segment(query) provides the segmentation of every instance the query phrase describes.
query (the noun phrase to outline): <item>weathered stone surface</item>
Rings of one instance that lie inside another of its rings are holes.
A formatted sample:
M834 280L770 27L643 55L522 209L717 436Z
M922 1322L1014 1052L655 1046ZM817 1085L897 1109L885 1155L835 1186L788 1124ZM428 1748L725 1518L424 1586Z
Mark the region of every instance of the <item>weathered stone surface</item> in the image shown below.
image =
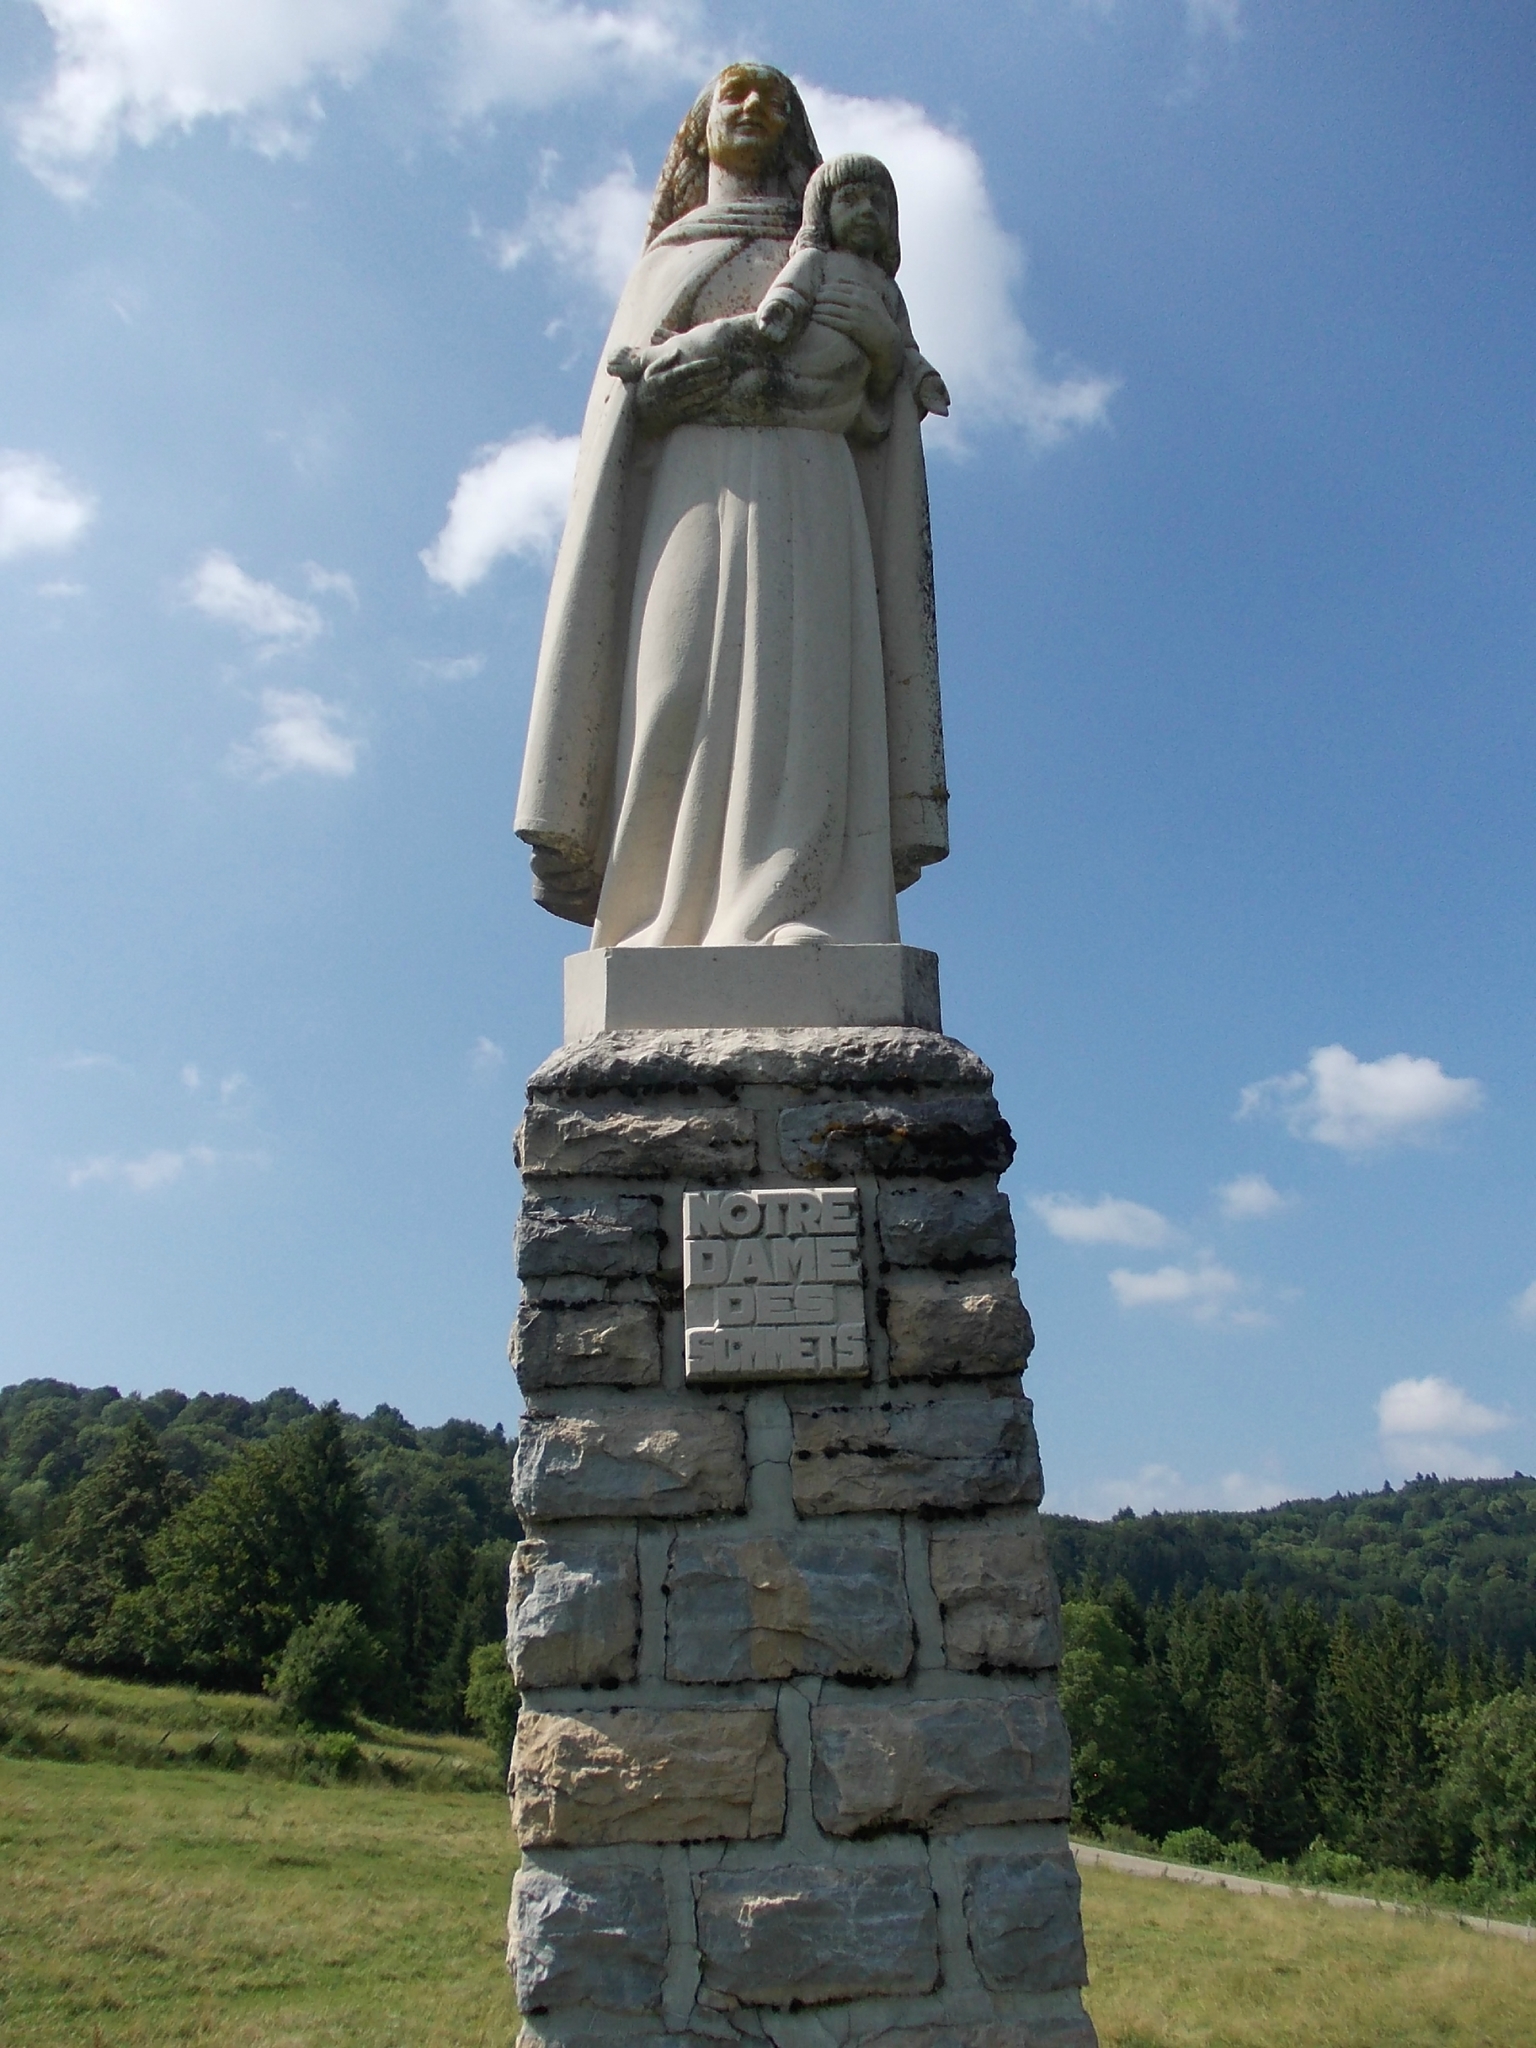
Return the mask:
M894 1530L888 1540L873 1535L844 1538L818 1532L737 1538L689 1534L674 1538L668 1582L666 1675L676 1681L703 1683L787 1677L802 1673L893 1679L905 1674L912 1656L912 1626L906 1598L900 1548Z
M891 1705L826 1704L813 1709L812 1803L819 1826L833 1835L856 1836L892 1828L944 1831L970 1826L1066 1818L1070 1792L1068 1738L1059 1707L1053 1698L1018 1694L1010 1698L907 1700Z
M794 1455L791 1469L794 1501L801 1514L813 1515L852 1512L962 1511L990 1505L1038 1504L1043 1484L1029 1401L1022 1397L978 1397L890 1402L877 1407L806 1407L793 1410Z
M566 1715L525 1710L519 1718L513 1753L513 1825L519 1841L525 1847L586 1846L625 1842L675 1842L777 1835L783 1827L786 1761L775 1740L773 1713L751 1707L671 1711L625 1708Z
M779 1140L785 1171L812 1181L843 1181L861 1174L883 1176L924 1175L944 1181L1002 1173L1011 1162L1015 1149L1011 1134L990 1095L924 1101L839 1103L785 1108L779 1114Z
M660 1243L658 1202L649 1195L592 1195L566 1196L531 1193L524 1200L515 1233L516 1266L520 1279L570 1274L615 1278L653 1273L657 1266Z
M653 1305L635 1302L599 1302L573 1307L538 1305L525 1300L518 1308L510 1356L524 1392L590 1385L637 1387L659 1384L662 1376L659 1310Z
M1063 1848L1039 1853L1020 1850L974 1857L965 1866L963 1882L964 1907L971 1949L982 1981L990 1990L1044 1993L1086 1984L1087 1971L1080 1916L1080 1881L1069 1849Z
M815 1027L762 1029L666 1029L616 1032L560 1049L536 1069L527 1086L533 1099L612 1093L640 1096L702 1090L730 1099L744 1086L781 1086L821 1093L905 1093L925 1087L986 1094L994 1081L990 1070L975 1054L952 1038L910 1027Z
M755 1118L749 1110L726 1106L684 1111L636 1110L621 1108L581 1109L531 1101L516 1141L516 1162L526 1178L581 1175L633 1179L693 1178L711 1186L755 1175L758 1154Z
M929 1556L931 1581L942 1610L946 1661L951 1668L963 1670L1041 1669L1059 1665L1061 1652L1059 1592L1041 1531L994 1529L983 1523L932 1531Z
M524 1417L514 1456L512 1499L520 1516L532 1521L612 1516L682 1517L743 1509L748 1481L741 1417L695 1403L658 1404L595 1399L582 1417Z
M1015 1230L1007 1197L989 1181L977 1185L925 1184L881 1187L878 1199L878 1228L884 1259L897 1267L926 1266L954 1270L993 1264L1012 1267L1016 1252Z
M509 1647L514 1681L520 1690L621 1681L634 1677L640 1618L635 1532L630 1528L599 1536L560 1535L523 1541L514 1552L510 1574Z
M1033 1331L1012 1273L1003 1267L959 1275L914 1271L891 1273L885 1287L885 1321L890 1343L890 1372L892 1379L996 1376L1021 1372L1034 1346Z
M706 1987L752 2006L808 2005L868 1996L915 1996L930 1991L937 1979L937 1913L926 1871L906 1866L865 1867L783 1866L768 1870L712 1872L697 1880L699 1937Z
M608 2012L640 2013L659 2009L669 1943L666 1898L659 1871L617 1866L600 1850L566 1860L559 1871L523 1863L514 1880L511 1930L517 2001L523 2013L539 2013L556 2006L586 2003Z

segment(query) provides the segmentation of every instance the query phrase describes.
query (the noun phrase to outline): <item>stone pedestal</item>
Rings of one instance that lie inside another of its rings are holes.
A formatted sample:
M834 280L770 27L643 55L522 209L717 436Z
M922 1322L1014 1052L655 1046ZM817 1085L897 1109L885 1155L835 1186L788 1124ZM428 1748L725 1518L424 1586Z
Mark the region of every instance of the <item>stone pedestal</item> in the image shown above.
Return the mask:
M935 1031L896 1027L612 1031L564 1048L534 1074L517 1150L527 1189L517 1240L523 1291L512 1351L528 1407L516 1451L514 1498L527 1530L511 1571L509 1654L523 1701L513 1762L513 1816L523 1855L512 1898L511 1949L526 2048L688 2048L750 2040L788 2048L1091 2048L1076 1875L1066 1840L1070 1760L1053 1678L1060 1648L1057 1597L1038 1524L1041 1468L1021 1375L1033 1338L1013 1277L1013 1224L997 1183L1014 1150L981 1061Z
M597 948L567 956L564 965L564 1038L567 1045L609 1032L657 1029L909 1026L936 1033L941 1027L938 956L930 951L898 944L826 945L782 946Z

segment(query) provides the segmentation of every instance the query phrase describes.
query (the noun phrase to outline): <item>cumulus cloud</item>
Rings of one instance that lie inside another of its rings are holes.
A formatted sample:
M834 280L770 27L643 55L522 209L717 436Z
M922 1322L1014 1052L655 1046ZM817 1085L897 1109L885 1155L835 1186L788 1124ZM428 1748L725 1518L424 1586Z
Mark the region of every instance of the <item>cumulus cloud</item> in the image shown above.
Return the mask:
M31 553L63 551L76 544L96 517L97 501L93 495L70 482L59 466L45 454L0 448L0 561ZM67 586L54 586L55 594L61 594Z
M1293 1135L1348 1152L1362 1152L1398 1142L1424 1142L1448 1121L1475 1111L1484 1101L1482 1085L1474 1079L1449 1077L1434 1059L1397 1053L1369 1062L1362 1061L1340 1044L1314 1050L1305 1070L1269 1078L1242 1089L1238 1117L1270 1113L1281 1115Z
M442 531L420 557L431 579L462 595L482 580L497 559L506 554L545 564L553 557L568 509L578 443L577 437L557 437L538 427L505 443L480 450L473 465L460 474Z
M536 251L549 257L563 272L594 288L606 299L615 302L641 251L651 196L638 182L632 161L626 161L568 203L558 203L539 193L531 201L521 230L496 238L496 258L502 268L511 270Z
M1511 1302L1511 1313L1517 1325L1527 1329L1536 1329L1536 1282L1533 1282Z
M1110 1286L1122 1310L1155 1307L1171 1309L1197 1322L1232 1327L1266 1327L1272 1320L1265 1311L1243 1304L1246 1285L1238 1275L1215 1261L1204 1259L1190 1266L1170 1264L1146 1273L1118 1267L1109 1274Z
M525 108L548 106L567 99L608 94L623 86L651 89L681 80L696 88L711 64L697 43L702 9L692 0L630 0L630 4L591 7L554 0L448 0L447 10L456 28L455 100L460 113L480 114L502 104Z
M183 587L184 602L207 618L233 626L262 645L263 652L270 653L307 644L323 631L323 617L314 605L288 595L275 585L249 576L226 552L214 549L207 552Z
M1444 1477L1492 1476L1504 1469L1499 1452L1476 1446L1476 1440L1509 1428L1513 1418L1477 1402L1461 1387L1443 1377L1432 1375L1419 1379L1407 1378L1389 1385L1378 1398L1377 1412L1383 1450L1391 1468L1402 1472L1433 1471Z
M422 657L417 660L416 667L423 673L443 682L456 682L469 680L481 673L485 665L484 655L475 653L456 657Z
M1217 1189L1222 1216L1229 1221L1258 1220L1274 1214L1291 1205L1293 1198L1278 1191L1263 1174L1251 1173L1237 1176Z
M472 1074L478 1079L487 1080L495 1077L504 1068L506 1056L503 1048L488 1037L480 1035L469 1053L469 1063Z
M56 1057L52 1063L57 1070L65 1072L78 1072L104 1070L124 1074L132 1074L132 1068L114 1055L82 1052Z
M921 107L904 101L854 98L801 84L818 140L824 152L869 151L889 164L901 198L902 285L920 347L943 374L954 401L953 426L931 421L929 433L964 435L967 426L1004 425L1020 428L1036 447L1053 446L1074 431L1104 422L1118 379L1077 369L1053 376L1041 363L1037 345L1018 314L1014 298L1024 276L1024 252L996 218L980 156L969 141L938 126Z
M263 783L298 771L336 778L350 777L356 770L360 741L337 728L346 715L341 708L306 690L267 689L262 692L263 719L249 740L232 747L227 763L234 772Z
M327 569L313 562L303 564L306 586L317 596L335 595L343 597L355 611L358 606L358 596L353 578L344 571Z
M1091 1481L1059 1501L1061 1511L1078 1513L1093 1519L1104 1519L1129 1507L1136 1514L1221 1508L1237 1511L1271 1505L1284 1498L1284 1484L1272 1476L1263 1477L1236 1470L1207 1481L1191 1481L1177 1468L1162 1462L1147 1462L1132 1476Z
M1029 1206L1055 1237L1067 1242L1085 1244L1109 1244L1141 1249L1155 1248L1173 1241L1180 1233L1156 1210L1129 1200L1104 1196L1092 1204L1068 1195L1048 1194L1031 1198Z
M55 69L38 97L22 110L15 127L22 160L55 191L74 197L87 186L91 172L125 140L143 145L209 117L267 117L254 139L276 147L292 134L279 117L284 110L313 119L303 100L307 88L323 76L346 82L357 76L393 36L408 0L157 0L35 0L54 33Z

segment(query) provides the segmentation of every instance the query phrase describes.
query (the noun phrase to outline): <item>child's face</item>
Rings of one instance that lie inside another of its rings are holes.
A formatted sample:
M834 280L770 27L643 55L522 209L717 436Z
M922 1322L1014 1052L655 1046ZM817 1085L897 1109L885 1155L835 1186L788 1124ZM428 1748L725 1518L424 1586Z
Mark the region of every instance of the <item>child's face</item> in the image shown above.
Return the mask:
M853 182L836 188L831 198L829 210L830 237L835 248L868 258L875 257L886 241L891 229L891 205L889 195L881 184L869 182Z

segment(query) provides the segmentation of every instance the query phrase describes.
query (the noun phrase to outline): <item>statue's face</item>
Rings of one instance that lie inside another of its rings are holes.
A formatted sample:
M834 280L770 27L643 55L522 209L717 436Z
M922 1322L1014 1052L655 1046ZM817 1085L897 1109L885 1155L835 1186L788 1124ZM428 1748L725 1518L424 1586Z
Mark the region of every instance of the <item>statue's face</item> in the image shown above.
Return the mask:
M875 182L854 182L840 186L832 195L829 208L830 235L835 247L868 258L875 257L888 238L893 222L890 195L883 185Z
M732 66L717 81L706 128L706 148L710 161L730 171L751 174L764 170L773 161L788 125L790 113L786 81L774 71L748 66Z

